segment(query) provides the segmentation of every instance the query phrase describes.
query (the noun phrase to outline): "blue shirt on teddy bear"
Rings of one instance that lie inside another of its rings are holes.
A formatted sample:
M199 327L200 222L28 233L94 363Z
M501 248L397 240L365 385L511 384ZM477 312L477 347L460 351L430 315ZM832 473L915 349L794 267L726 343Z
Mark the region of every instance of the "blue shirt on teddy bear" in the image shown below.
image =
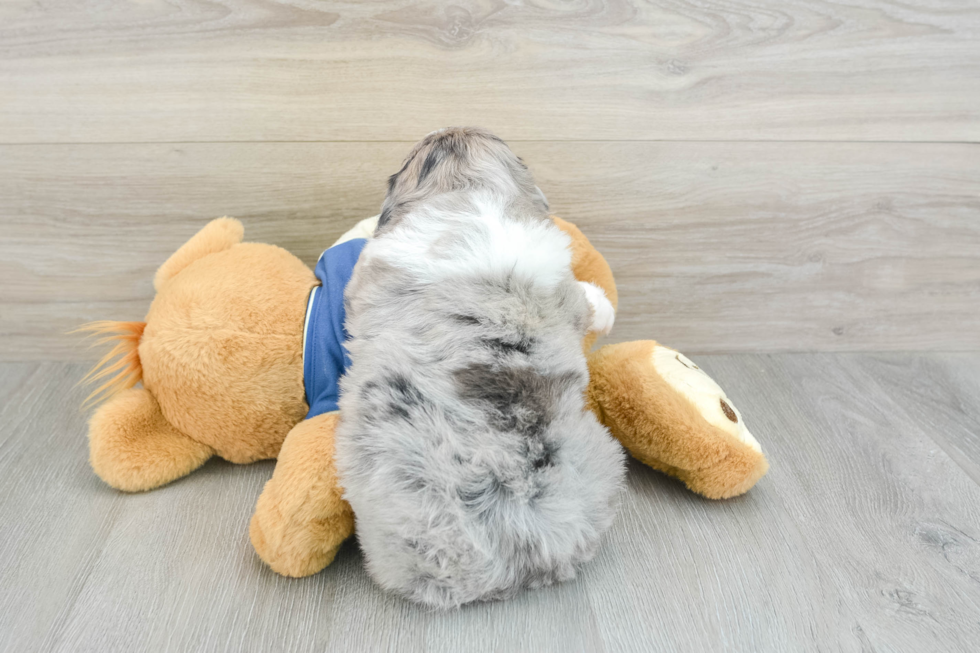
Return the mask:
M350 364L350 357L344 345L349 336L344 326L345 316L344 293L360 254L367 242L364 238L356 238L336 245L324 251L317 264L314 272L322 285L313 288L308 304L304 340L304 386L309 409L307 419L325 413L338 410L339 381Z

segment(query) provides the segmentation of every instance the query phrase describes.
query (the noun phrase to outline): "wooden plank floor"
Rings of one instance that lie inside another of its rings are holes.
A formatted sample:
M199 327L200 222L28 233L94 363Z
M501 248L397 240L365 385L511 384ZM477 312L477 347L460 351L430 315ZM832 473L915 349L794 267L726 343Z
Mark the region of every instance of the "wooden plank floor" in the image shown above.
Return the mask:
M599 554L575 582L522 594L512 601L474 606L446 614L425 611L381 592L367 577L355 542L347 544L333 565L314 577L296 581L278 576L259 563L248 542L246 530L254 499L272 472L272 463L239 466L214 461L186 479L145 495L123 495L102 484L87 467L84 417L78 410L80 365L53 362L0 364L0 651L160 650L253 651L504 651L793 650L968 651L980 636L980 354L744 354L703 356L697 361L728 390L768 453L773 469L747 496L722 503L699 499L672 481L634 462L621 511Z

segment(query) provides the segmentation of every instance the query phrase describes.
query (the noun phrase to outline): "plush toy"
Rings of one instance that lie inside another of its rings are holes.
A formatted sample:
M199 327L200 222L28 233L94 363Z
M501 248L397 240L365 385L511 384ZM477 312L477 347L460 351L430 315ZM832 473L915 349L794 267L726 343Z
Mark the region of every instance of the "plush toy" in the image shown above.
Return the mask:
M160 266L153 283L157 293L144 322L98 322L85 328L117 343L88 377L106 380L91 396L105 400L88 424L92 469L108 484L123 491L148 491L188 474L216 455L237 464L278 457L274 474L259 498L250 528L251 541L261 558L280 574L299 577L316 573L331 562L341 544L354 531L354 515L342 496L334 464L334 430L341 416L335 409L336 389L320 384L308 405L303 362L312 355L313 342L305 342L312 291L321 284L316 275L296 257L276 246L242 242L244 228L237 220L222 217L208 224ZM650 340L608 345L592 351L596 335L590 334L582 341L590 372L587 404L633 456L648 465L683 481L690 489L708 498L727 498L746 492L767 471L767 461L740 414L717 384L684 355ZM609 265L575 226L556 217L554 222L572 238L572 270L578 279L598 285L616 307L618 295ZM372 236L377 218L362 221L334 245ZM337 296L338 288L324 288L317 294Z

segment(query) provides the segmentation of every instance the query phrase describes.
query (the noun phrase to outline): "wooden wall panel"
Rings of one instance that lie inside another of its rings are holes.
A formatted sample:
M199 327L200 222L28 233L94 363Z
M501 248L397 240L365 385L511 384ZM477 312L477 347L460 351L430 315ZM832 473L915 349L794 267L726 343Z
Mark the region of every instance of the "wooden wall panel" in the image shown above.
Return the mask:
M613 336L617 339L653 338L693 352L756 352L826 350L980 350L980 179L980 146L947 144L527 142L513 145L534 170L556 213L579 224L610 261L620 283L621 310ZM65 330L91 319L140 319L152 298L152 272L169 255L211 217L230 213L244 220L247 239L281 244L312 265L320 251L356 220L379 210L385 176L398 168L408 143L227 143L0 146L0 358L10 360L85 358L91 356Z
M42 4L17 0L0 5L0 143L324 140L415 140L432 129L454 124L482 124L513 140L810 140L975 141L980 139L980 4L960 0L891 2L883 0L665 1L600 0L505 2L487 0L343 2L240 0L53 1Z

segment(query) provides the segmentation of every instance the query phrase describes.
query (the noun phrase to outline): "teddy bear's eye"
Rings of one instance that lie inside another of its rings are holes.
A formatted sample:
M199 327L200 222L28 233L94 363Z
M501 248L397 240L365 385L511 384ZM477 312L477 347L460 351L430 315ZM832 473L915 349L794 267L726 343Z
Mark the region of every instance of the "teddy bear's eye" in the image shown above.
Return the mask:
M724 399L720 399L720 405L723 412L728 419L734 423L738 423L738 419L737 415L734 410Z

